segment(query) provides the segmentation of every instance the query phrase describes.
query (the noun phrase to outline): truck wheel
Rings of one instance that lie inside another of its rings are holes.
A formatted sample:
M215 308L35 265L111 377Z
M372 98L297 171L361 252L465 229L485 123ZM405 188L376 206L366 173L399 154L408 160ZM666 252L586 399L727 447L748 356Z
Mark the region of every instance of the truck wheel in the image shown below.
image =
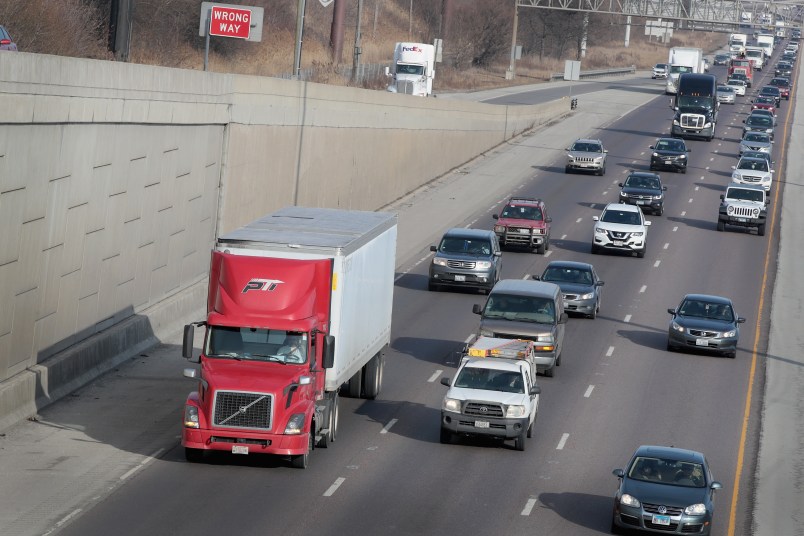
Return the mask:
M717 231L723 232L724 230L725 232L725 223L721 221L718 221L717 226Z
M188 462L193 463L200 463L204 461L205 451L201 449L185 448L185 458Z
M534 422L531 422L527 430L527 438L531 438L532 437L532 433L533 425L535 421L535 416L534 418Z
M378 395L381 389L383 370L383 363L382 354L378 352L365 366L364 395L365 399L375 399Z
M525 444L527 432L528 431L524 430L514 439L514 448L518 451L525 451Z
M328 448L329 443L335 441L337 431L338 411L338 396L336 392L333 396L329 397L329 405L326 418L327 420L325 428L329 429L326 434L322 434L314 446L317 448Z
M765 236L766 224L760 224L759 226L758 224L757 231L759 236Z
M353 375L347 383L347 396L354 398L359 398L362 393L362 377L363 369L361 368Z
M554 376L554 372L555 366L545 370L544 373L545 377L552 377Z
M544 255L545 251L545 245L543 244L536 246L533 251L538 254Z
M440 430L440 443L443 444L451 444L453 439L453 433L450 431L442 427Z
M291 463L292 467L299 469L304 469L308 468L309 464L309 460L310 452L314 449L313 438L314 434L309 432L308 437L308 448L306 453L299 455L291 456ZM312 422L311 427L312 429Z

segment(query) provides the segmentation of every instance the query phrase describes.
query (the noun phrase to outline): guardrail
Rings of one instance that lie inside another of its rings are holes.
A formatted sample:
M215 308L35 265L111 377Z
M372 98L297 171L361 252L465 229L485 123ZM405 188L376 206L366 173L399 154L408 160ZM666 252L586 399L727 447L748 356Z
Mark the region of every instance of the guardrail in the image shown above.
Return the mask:
M632 65L633 66L626 67L607 69L582 71L578 74L580 79L588 78L592 78L609 75L620 74L633 74L636 70L636 66ZM565 74L563 73L552 73L547 81L563 80Z

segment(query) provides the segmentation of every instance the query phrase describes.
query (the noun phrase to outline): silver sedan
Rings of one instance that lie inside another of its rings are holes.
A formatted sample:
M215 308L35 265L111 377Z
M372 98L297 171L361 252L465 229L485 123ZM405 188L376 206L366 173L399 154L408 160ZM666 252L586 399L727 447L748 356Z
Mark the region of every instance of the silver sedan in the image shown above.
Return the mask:
M773 141L771 139L768 133L751 131L745 133L739 145L739 153L741 156L744 152L749 150L770 153L772 148Z
M717 101L721 103L734 104L736 100L736 96L734 88L730 86L722 85L718 85L716 92Z

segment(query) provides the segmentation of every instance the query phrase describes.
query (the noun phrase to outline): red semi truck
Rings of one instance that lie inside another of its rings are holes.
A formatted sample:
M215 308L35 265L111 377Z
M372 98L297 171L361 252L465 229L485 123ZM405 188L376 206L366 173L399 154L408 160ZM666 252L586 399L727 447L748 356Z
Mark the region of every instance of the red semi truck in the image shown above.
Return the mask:
M223 451L235 454L269 454L289 456L292 466L306 469L312 449L327 446L337 435L339 390L353 397L376 398L381 388L384 352L390 341L397 230L397 215L389 213L294 207L289 206L219 238L212 252L207 305L207 320L184 326L183 357L200 364L200 369L186 368L183 375L198 382L198 389L187 397L181 441L188 461L201 461L207 451ZM194 328L205 326L205 335L200 357L194 359Z

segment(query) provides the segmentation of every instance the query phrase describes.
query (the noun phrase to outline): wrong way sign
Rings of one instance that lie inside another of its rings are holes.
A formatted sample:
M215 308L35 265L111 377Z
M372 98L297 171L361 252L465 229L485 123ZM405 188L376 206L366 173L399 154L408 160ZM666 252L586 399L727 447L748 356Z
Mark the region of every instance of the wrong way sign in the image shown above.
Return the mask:
M237 38L257 42L261 41L264 9L260 7L202 2L199 26L199 36L205 36L209 28L209 36L219 36Z

